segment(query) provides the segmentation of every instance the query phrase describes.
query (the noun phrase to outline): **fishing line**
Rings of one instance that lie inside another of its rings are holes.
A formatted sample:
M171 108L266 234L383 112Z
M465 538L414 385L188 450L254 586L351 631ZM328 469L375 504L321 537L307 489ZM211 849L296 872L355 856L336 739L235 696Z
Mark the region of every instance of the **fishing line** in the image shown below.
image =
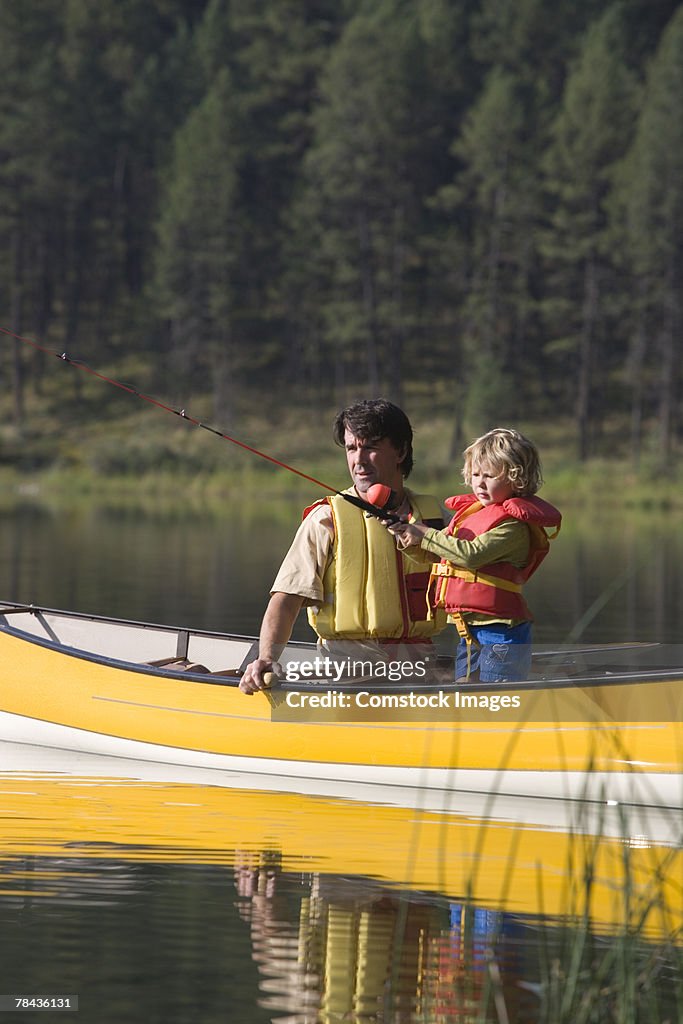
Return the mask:
M29 338L17 334L0 325L0 333L70 365L87 373L99 380L143 400L157 408L177 416L192 425L200 428L306 480L342 498L372 516L394 522L400 522L400 517L358 497L341 491L334 487L210 425L199 420L187 413L185 409L177 409L141 391L133 385L112 378L94 369L84 362L70 357L66 352L59 353Z

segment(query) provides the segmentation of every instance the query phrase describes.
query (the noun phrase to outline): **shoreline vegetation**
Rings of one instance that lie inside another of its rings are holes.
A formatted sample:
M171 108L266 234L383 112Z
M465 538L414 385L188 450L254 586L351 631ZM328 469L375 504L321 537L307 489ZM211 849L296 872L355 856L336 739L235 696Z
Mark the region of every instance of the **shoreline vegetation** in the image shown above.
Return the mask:
M325 493L318 485L244 449L179 419L157 416L147 408L119 417L104 405L102 418L69 422L41 412L32 428L19 436L10 425L0 430L0 504L11 505L21 502L63 504L89 499L107 504L185 506L224 510L239 503L265 501L271 504L308 503ZM580 508L610 515L632 512L666 512L683 508L683 471L663 468L655 452L643 454L637 465L629 455L627 430L619 423L611 424L603 446L614 454L580 462L574 455L575 447L570 422L505 422L531 436L541 451L545 481L540 494L566 510ZM348 485L343 452L334 445L331 435L332 411L266 409L258 415L236 417L224 427L208 415L203 419L205 401L199 400L191 415L311 477L341 489ZM416 490L433 492L440 498L466 490L460 474L462 450L476 434L462 430L463 441L453 444L453 418L444 413L429 416L414 412L409 401L405 403L415 426L415 468L408 483Z

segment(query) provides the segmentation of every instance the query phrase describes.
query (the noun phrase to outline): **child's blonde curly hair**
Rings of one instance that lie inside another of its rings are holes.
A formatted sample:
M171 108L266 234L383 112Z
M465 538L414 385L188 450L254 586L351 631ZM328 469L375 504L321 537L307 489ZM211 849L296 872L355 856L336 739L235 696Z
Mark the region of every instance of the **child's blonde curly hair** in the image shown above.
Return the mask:
M472 466L487 463L498 476L507 478L516 496L530 496L536 493L543 483L539 454L534 444L516 430L507 428L494 428L475 440L464 452L463 478L467 484L471 486Z

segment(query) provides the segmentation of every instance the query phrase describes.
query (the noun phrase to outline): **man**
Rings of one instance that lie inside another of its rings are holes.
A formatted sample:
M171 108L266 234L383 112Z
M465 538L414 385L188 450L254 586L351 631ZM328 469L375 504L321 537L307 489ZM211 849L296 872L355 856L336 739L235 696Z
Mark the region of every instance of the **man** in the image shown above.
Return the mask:
M274 582L260 632L258 658L247 666L239 686L248 695L265 688L264 674L271 671L290 636L296 619L304 604L322 651L337 659L349 657L376 660L416 660L428 654L432 636L446 624L440 613L430 618L427 607L426 592L432 555L399 552L395 541L380 522L337 495L320 500L304 512L304 518ZM357 403L339 412L332 430L336 443L344 447L353 485L347 492L365 498L372 484L386 484L393 493L392 512L442 529L442 513L435 498L407 491L404 482L413 467L412 428L404 412L392 403L379 399Z

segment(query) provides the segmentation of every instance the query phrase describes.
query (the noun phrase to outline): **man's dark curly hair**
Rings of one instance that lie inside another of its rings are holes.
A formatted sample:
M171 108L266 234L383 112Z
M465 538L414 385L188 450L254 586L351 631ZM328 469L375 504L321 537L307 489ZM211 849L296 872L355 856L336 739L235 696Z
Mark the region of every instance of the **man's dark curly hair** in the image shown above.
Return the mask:
M339 446L344 447L344 434L347 429L356 437L364 441L377 441L386 437L399 452L405 450L405 454L401 466L404 478L408 477L413 467L413 452L412 447L413 431L407 416L399 407L384 399L374 399L360 402L351 405L339 412L334 422L333 431L334 440Z

